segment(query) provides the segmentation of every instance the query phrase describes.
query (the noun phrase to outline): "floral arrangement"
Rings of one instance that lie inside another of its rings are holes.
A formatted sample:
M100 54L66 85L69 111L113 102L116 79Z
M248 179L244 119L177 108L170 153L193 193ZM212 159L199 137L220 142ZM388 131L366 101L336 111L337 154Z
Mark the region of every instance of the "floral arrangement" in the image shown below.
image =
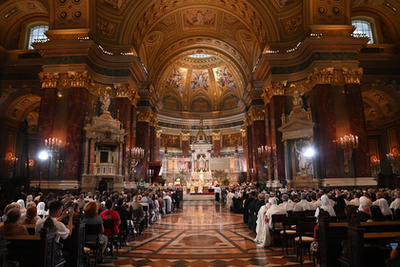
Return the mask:
M208 171L204 168L202 169L198 168L197 170L196 168L196 172L205 172Z

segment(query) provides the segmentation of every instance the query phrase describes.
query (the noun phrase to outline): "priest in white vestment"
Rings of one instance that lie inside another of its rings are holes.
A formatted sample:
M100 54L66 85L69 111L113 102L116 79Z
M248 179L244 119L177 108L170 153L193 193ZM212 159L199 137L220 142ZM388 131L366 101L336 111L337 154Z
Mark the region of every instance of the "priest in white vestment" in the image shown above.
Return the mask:
M271 243L271 236L270 229L272 229L273 224L272 219L272 215L277 214L286 214L287 216L287 212L281 207L277 205L277 201L276 198L271 198L267 201L270 202L262 207L261 207L258 213L257 225L256 229L257 235L254 241L259 246L266 247L270 245ZM268 209L267 206L269 204L270 207ZM264 216L262 215L265 214Z

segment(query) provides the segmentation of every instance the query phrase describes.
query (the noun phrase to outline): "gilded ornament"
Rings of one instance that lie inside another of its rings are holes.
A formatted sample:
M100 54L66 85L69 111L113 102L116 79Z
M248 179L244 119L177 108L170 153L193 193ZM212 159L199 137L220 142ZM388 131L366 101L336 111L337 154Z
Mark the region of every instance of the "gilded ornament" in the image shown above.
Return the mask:
M145 122L150 123L153 117L153 115L151 111L138 111L136 114L137 122Z
M360 84L360 81L363 74L363 70L362 68L358 68L356 69L344 69L342 70L342 74L347 85L348 84Z
M240 129L240 130L242 137L246 137L247 133L246 129Z
M329 84L331 83L331 79L333 72L333 68L327 68L321 69L315 68L313 72L309 75L309 79L311 80L314 85L317 84Z
M221 138L221 132L212 132L211 135L214 141L215 140L220 140Z
M182 141L189 141L190 139L190 133L181 133L181 137Z
M156 130L156 137L159 138L161 137L162 131L163 130Z
M60 77L59 73L53 74L40 72L39 74L39 78L42 84L42 88L56 88L57 86L58 81Z
M68 72L68 78L70 86L71 87L84 87L86 88L89 82L90 78L90 76L86 73L88 72L78 73Z

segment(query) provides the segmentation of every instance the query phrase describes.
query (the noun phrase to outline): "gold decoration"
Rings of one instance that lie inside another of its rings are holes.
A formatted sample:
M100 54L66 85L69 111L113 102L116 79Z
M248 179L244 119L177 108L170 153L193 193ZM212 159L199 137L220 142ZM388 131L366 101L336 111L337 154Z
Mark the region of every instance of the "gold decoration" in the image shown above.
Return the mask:
M153 113L150 111L138 111L136 114L137 122L145 122L150 123L153 117Z
M128 98L133 106L137 107L137 104L140 98L137 88L130 84L114 84L115 93L117 98Z
M246 137L247 133L246 129L240 129L240 130L242 137Z
M258 121L264 121L265 119L265 111L263 110L253 110L249 112L248 116L251 121L251 122Z
M181 135L182 141L189 141L190 139L190 133L182 133L181 131Z
M155 127L157 127L158 123L158 119L153 115L150 121L150 126Z
M220 140L221 138L221 132L212 132L211 135L214 141L215 140Z
M362 68L358 68L356 69L344 69L342 70L342 74L347 85L348 84L360 84L360 81L363 74L363 70Z
M286 84L287 86L286 82L271 82L271 84L264 88L263 91L262 97L264 101L265 104L269 103L272 96L277 95L285 95L285 91L287 87Z
M163 130L156 130L156 137L159 138L161 137L162 131Z
M81 87L86 88L89 83L90 77L87 73L86 71L82 73L68 72L68 78L70 85L70 87Z
M55 88L57 87L57 83L60 77L58 72L53 74L40 72L39 74L39 78L42 84L42 88Z
M313 72L309 75L309 78L314 85L317 84L329 84L331 83L331 79L333 72L333 68L327 68L321 69L315 68Z

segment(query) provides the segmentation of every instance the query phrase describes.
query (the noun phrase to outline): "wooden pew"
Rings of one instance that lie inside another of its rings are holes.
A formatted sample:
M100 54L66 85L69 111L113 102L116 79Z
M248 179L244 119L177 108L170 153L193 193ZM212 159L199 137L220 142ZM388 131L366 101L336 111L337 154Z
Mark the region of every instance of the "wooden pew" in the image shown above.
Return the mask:
M320 260L321 266L326 267L331 267L340 266L338 259L342 253L342 241L347 240L347 222L331 222L329 218L319 218L319 248Z
M7 257L8 260L14 261L18 261L21 267L27 266L32 267L59 267L64 266L65 260L62 256L60 248L55 241L56 229L41 228L40 235L29 235L7 236L4 237L9 243L7 247L9 251Z
M84 252L85 234L85 220L77 220L73 222L73 229L71 234L68 238L64 240L60 240L64 245L63 249L69 253L69 261L68 259L69 265L67 266L76 267L80 267L84 266L85 256Z
M342 266L362 267L369 266L385 266L385 260L388 259L391 251L389 244L400 235L400 221L369 222L358 223L354 220L347 226L347 239L343 253L339 260Z

